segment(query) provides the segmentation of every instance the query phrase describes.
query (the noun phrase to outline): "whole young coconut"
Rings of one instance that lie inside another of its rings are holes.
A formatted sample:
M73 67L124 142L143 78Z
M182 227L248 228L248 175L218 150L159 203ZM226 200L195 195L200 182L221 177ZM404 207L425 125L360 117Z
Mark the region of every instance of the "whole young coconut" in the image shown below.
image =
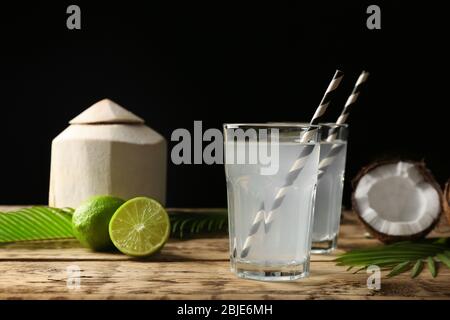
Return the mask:
M397 241L418 239L426 236L434 227L438 221L443 208L442 201L442 192L441 188L423 162L405 161L385 161L374 163L362 169L353 182L354 191L352 197L353 209L371 234L382 242L389 243Z

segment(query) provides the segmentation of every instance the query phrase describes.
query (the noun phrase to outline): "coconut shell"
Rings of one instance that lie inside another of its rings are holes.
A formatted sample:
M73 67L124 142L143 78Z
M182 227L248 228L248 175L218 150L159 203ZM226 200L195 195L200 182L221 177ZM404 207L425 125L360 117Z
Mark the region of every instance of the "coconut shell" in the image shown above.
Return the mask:
M450 179L449 179L445 186L444 194L443 199L443 208L447 218L449 225L450 223Z
M353 190L352 195L352 206L353 210L368 232L374 237L384 243L391 243L401 241L417 240L426 237L434 228L439 221L441 215L444 210L444 201L440 201L441 210L437 217L433 221L426 229L418 233L405 236L396 236L383 233L376 230L362 218L355 197L355 191L358 184L362 177L369 173L371 171L380 166L399 163L400 160L384 160L380 161L376 161L362 168L360 171L352 181L352 186ZM402 160L400 161L413 164L423 176L425 181L426 181L435 188L438 193L440 198L444 199L443 192L430 170L428 169L423 161ZM450 214L448 217L450 222Z

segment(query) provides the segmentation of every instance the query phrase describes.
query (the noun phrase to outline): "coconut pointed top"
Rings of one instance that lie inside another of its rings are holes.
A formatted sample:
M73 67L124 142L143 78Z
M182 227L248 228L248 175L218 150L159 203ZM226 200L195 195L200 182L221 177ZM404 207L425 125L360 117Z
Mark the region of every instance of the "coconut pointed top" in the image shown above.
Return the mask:
M68 123L73 124L81 124L112 123L122 123L139 124L143 124L144 120L125 109L116 103L108 99L103 99L90 107L74 118Z

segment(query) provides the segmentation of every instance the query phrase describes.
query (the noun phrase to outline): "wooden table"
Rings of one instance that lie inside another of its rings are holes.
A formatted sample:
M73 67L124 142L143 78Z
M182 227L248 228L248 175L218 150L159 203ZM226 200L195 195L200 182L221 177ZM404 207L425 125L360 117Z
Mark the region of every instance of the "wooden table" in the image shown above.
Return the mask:
M450 270L442 267L438 278L433 279L426 270L416 280L410 280L408 273L389 279L381 277L381 291L368 290L366 283L368 275L364 272L354 274L332 262L334 256L312 255L311 274L309 278L293 282L270 283L240 279L230 272L228 256L228 240L226 235L188 240L169 240L162 252L144 261L138 261L121 254L105 253L95 253L81 247L75 240L71 240L31 243L20 243L0 245L0 299L450 299ZM342 225L338 252L345 250L376 245L378 241L366 237L364 230L351 212L345 212ZM70 265L80 269L81 279L80 287L69 289L67 285L67 269ZM450 230L443 220L434 235L449 235ZM0 211L11 211L14 207L0 207Z

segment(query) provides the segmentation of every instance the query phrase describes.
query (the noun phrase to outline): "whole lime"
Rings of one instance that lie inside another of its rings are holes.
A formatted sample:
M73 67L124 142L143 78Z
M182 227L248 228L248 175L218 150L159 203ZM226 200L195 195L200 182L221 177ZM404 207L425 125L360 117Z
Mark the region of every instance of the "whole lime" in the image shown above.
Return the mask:
M109 223L114 213L125 201L119 198L111 196L94 196L83 203L74 211L72 218L72 222L75 235L82 245L83 245L97 251L103 251L108 250L114 247L109 235Z

